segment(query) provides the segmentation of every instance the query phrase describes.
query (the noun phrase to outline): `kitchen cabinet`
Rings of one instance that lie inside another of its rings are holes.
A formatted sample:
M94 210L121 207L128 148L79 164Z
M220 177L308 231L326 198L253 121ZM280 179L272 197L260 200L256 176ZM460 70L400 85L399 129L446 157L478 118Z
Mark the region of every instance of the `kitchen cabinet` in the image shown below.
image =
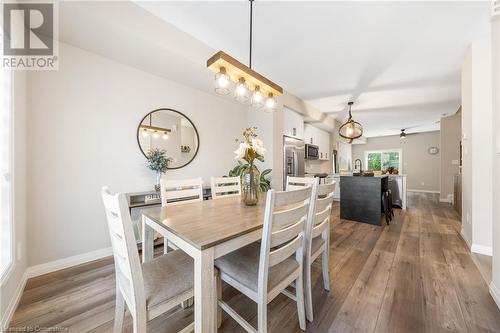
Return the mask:
M283 134L289 136L300 139L304 140L304 120L302 116L298 113L291 110L285 107L283 110Z
M319 160L330 160L330 133L320 129L314 126L309 124L304 124L304 140L306 144L311 144L319 146Z

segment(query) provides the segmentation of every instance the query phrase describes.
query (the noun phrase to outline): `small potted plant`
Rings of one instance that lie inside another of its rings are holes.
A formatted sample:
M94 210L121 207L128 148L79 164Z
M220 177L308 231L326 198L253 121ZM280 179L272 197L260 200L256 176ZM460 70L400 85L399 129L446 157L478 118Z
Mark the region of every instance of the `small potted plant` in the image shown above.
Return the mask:
M155 189L157 192L160 191L160 184L161 174L165 174L169 164L173 159L166 157L166 150L157 148L149 150L147 154L147 164L148 168L156 172L156 177L157 175Z

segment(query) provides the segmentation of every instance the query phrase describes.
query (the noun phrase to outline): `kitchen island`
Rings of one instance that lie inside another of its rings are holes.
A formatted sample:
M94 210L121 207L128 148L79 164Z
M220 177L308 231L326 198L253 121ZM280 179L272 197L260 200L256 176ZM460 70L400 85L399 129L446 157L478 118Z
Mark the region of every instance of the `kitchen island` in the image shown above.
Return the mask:
M388 190L388 175L372 176L373 177L362 176L342 175L340 178L340 218L344 219L366 223L376 225L381 225L382 217L382 193Z

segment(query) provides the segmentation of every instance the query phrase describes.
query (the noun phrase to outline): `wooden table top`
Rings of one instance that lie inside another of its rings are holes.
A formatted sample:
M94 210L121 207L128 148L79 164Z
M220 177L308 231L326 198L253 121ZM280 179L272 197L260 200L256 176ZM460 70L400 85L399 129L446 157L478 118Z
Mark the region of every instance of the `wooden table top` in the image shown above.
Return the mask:
M150 208L142 210L142 214L151 220L161 225L170 231L195 247L202 250L211 247L255 230L261 229L263 225L265 205L266 200L265 195L261 195L259 202L256 206L245 206L241 201L240 197L233 197L214 200L209 200L181 205Z

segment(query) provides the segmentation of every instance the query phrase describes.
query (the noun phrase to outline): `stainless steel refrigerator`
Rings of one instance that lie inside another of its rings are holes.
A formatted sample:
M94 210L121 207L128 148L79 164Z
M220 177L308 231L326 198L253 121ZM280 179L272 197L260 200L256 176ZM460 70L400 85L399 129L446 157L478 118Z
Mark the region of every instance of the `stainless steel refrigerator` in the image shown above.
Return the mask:
M286 187L286 182L287 176L298 177L304 177L305 161L305 144L303 140L302 140L287 136L283 136L283 144L284 150L283 154L284 158L283 183L283 189L287 188Z

